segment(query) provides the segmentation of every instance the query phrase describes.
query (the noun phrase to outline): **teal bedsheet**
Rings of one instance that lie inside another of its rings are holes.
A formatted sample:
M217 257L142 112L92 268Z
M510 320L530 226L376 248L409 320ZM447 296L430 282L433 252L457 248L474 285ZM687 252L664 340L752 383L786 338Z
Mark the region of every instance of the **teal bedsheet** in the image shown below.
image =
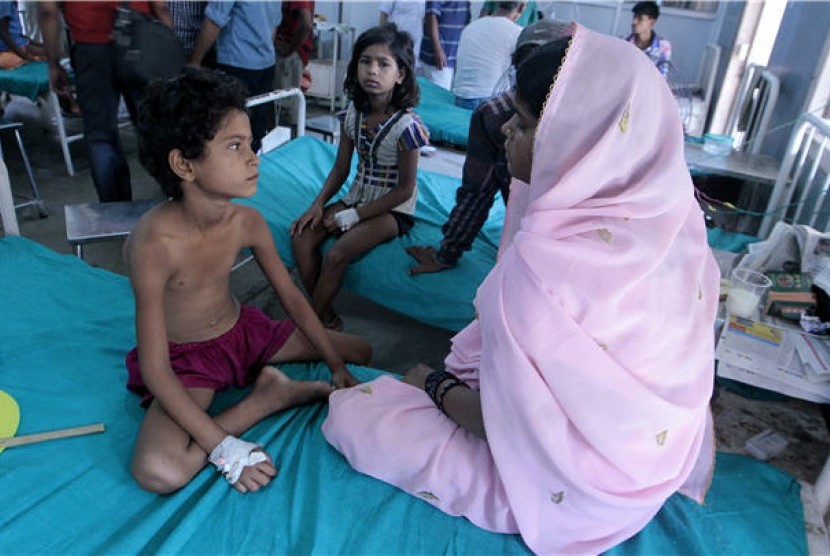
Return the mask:
M416 224L407 235L377 247L349 267L344 283L344 287L386 307L426 323L450 330L460 330L474 318L473 298L478 287L495 262L504 216L504 204L499 196L471 251L466 253L455 268L439 273L410 277L406 271L415 261L404 250L411 245L439 245L442 237L441 229L455 203L455 193L461 180L430 172L418 171L419 197L415 215ZM334 162L336 150L333 146L311 137L301 137L262 157L260 168L259 190L253 198L238 202L258 208L272 230L279 253L288 267L295 266L288 230L292 222L307 208L320 189ZM355 171L355 166L342 194L347 190Z
M418 78L421 95L421 101L414 109L422 119L429 129L431 143L445 143L457 147L466 149L468 142L469 127L472 111L455 105L455 98L452 92L441 87L424 78Z
M49 89L48 67L46 62L32 62L23 65L13 70L0 70L0 91L8 92L12 94L26 97L34 101L41 95L47 93Z
M164 497L139 490L128 472L134 439L142 416L137 397L125 390L124 354L134 343L133 304L127 279L21 238L0 239L0 388L15 397L21 407L20 435L102 421L108 430L101 434L10 448L0 454L0 554L132 554L145 553L218 554L524 554L528 551L518 536L487 533L461 518L447 516L421 500L356 472L325 441L319 429L328 409L321 403L285 412L262 421L244 436L262 442L281 468L277 479L261 493L242 495L230 488L218 473L206 468L186 488ZM615 554L807 554L798 482L781 471L742 456L719 454L714 482L704 507L675 494L645 530L611 552ZM325 378L328 373L319 365L290 365L285 370L296 377ZM219 394L216 406L225 406L241 396L239 391ZM362 380L377 376L380 370L352 368Z

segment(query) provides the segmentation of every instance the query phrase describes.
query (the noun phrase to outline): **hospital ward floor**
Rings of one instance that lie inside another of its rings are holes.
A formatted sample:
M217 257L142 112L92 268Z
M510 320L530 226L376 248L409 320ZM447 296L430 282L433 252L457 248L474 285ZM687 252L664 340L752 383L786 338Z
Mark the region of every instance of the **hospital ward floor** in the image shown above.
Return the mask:
M788 442L783 452L768 461L771 465L789 472L802 482L808 538L811 554L830 554L826 528L813 506L812 486L830 452L830 433L818 405L796 399L773 395L734 383L729 384L718 381L713 404L718 450L746 454L745 442L768 428L782 433ZM72 253L65 236L64 205L98 201L91 181L86 153L82 140L70 145L76 172L73 177L68 176L57 137L44 110L27 100L16 98L3 102L6 119L24 122L23 139L49 216L41 219L32 207L18 210L21 235L61 253ZM366 337L373 345L375 354L374 367L401 373L420 362L439 368L450 347L451 332L421 323L347 292L340 292L334 306L345 323L345 331ZM265 279L255 264L248 264L235 272L231 282L241 302L260 306L273 317L281 316L282 312ZM129 161L135 199L161 199L159 188L139 164L135 136L131 126L122 129L123 148ZM4 133L0 138L14 193L27 196L31 193L25 169L12 133ZM91 265L124 274L125 267L121 257L122 240L87 245L84 250L85 260ZM439 148L434 155L421 158L421 168L460 178L463 152ZM80 130L80 120L67 120L71 132ZM323 114L325 109L311 105L309 115Z

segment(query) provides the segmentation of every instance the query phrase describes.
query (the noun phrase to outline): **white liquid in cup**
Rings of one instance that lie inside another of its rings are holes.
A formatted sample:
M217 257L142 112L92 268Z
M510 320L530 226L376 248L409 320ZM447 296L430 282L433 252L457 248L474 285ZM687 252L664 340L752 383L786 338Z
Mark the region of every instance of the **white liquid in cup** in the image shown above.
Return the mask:
M743 289L733 288L729 291L726 303L730 313L738 317L747 319L752 317L760 302L760 296L752 292Z

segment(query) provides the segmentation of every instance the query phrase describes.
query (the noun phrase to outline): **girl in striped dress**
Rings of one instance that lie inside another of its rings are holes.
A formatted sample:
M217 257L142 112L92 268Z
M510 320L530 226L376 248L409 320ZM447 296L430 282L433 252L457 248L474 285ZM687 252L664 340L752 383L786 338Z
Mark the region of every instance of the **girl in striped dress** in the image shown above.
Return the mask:
M326 327L341 330L342 323L330 305L339 289L346 269L350 263L376 246L406 233L413 225L417 196L416 173L420 148L428 143L428 131L412 109L419 101L419 90L414 73L414 55L410 35L398 30L393 23L366 30L356 41L344 85L352 101L345 112L339 115L343 131L334 165L312 205L291 225L292 244L301 279L311 298L312 306ZM330 200L340 191L350 172L354 151L358 153L358 172L346 195L341 199L329 204ZM337 239L324 255L320 250L323 244L332 235Z

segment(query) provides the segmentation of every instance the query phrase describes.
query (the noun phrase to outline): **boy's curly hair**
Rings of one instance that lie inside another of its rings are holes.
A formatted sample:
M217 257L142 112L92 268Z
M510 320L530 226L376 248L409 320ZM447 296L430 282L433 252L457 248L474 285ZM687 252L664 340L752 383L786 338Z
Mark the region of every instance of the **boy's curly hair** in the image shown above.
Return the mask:
M186 67L180 75L172 79L158 80L149 85L139 106L137 120L139 157L142 164L156 180L167 197L177 200L182 198L181 180L172 170L168 162L169 152L178 148L186 159L198 159L205 154L205 144L214 138L223 118L233 110L245 111L247 91L244 85L238 80L218 71L200 68Z
M391 104L398 110L411 108L418 104L420 97L420 92L414 71L415 57L412 38L407 32L400 31L394 23L388 23L381 26L372 27L361 34L356 41L352 50L353 54L348 66L344 86L344 90L359 111L366 112L370 109L369 99L359 83L357 70L360 57L365 49L376 44L382 44L387 45L398 66L404 73L404 78L402 83L394 87Z

